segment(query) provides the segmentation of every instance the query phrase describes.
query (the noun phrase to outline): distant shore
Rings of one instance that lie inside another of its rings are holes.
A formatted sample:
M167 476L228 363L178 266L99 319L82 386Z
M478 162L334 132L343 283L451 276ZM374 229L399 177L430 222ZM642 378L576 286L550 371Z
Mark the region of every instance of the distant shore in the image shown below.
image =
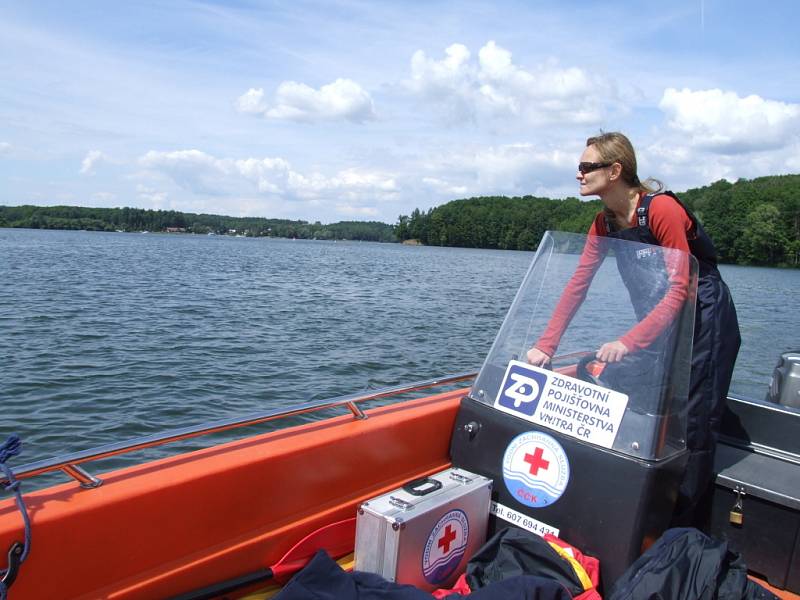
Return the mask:
M392 225L379 222L345 221L323 225L319 222L311 223L300 220L272 219L253 217L238 217L131 208L99 208L64 206L51 206L47 207L26 205L22 206L0 206L0 227L72 230L103 231L183 233L306 239L393 242L398 241Z

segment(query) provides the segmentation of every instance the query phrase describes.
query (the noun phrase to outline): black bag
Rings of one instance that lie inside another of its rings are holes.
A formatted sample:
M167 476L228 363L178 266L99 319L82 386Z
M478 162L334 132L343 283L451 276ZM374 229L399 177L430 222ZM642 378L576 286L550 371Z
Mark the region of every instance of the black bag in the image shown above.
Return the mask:
M747 578L746 565L739 554L729 550L726 542L714 540L696 529L688 528L674 528L666 531L661 538L630 566L612 588L606 600L779 600L775 595Z
M471 590L478 590L494 582L502 581L520 575L535 575L558 583L565 591L564 597L571 598L584 592L584 586L568 562L561 557L542 537L515 527L509 527L498 532L481 547L467 564L466 580Z

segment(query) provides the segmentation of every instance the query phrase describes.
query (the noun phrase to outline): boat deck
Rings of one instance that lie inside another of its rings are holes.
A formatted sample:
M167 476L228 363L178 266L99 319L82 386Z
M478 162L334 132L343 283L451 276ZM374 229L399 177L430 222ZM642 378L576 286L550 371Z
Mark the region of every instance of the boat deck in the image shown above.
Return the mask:
M464 390L456 390L369 410L367 419L358 418L359 411L268 433L103 474L101 486L89 490L73 482L25 494L33 526L33 550L9 593L11 598L49 598L136 600L172 597L255 571L280 559L301 538L330 523L352 517L361 502L399 487L405 482L446 469L451 464L449 443ZM0 500L0 548L7 548L21 536L21 519L12 498ZM227 598L268 599L280 588L260 585ZM784 600L800 600L800 595L771 587L761 579L753 578Z

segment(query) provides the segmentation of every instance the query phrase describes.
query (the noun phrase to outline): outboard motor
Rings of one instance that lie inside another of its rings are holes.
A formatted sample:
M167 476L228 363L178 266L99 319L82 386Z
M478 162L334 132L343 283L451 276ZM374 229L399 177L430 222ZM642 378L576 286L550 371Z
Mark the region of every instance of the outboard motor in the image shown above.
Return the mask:
M767 401L795 408L800 408L800 351L790 351L782 354L773 372L772 379L767 394Z

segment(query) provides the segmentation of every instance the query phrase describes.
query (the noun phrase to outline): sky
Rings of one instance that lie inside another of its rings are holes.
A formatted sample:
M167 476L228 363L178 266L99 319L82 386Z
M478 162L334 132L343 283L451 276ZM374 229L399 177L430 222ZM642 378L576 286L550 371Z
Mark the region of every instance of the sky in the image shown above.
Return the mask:
M454 199L482 195L577 196L576 166L586 138L602 131L622 131L630 137L637 151L640 178L655 176L677 192L713 182L800 172L800 37L796 32L800 6L795 0L681 0L401 1L389 2L352 0L263 2L25 1L0 0L0 205L129 207L313 221L374 220L393 223L416 208L426 210Z

